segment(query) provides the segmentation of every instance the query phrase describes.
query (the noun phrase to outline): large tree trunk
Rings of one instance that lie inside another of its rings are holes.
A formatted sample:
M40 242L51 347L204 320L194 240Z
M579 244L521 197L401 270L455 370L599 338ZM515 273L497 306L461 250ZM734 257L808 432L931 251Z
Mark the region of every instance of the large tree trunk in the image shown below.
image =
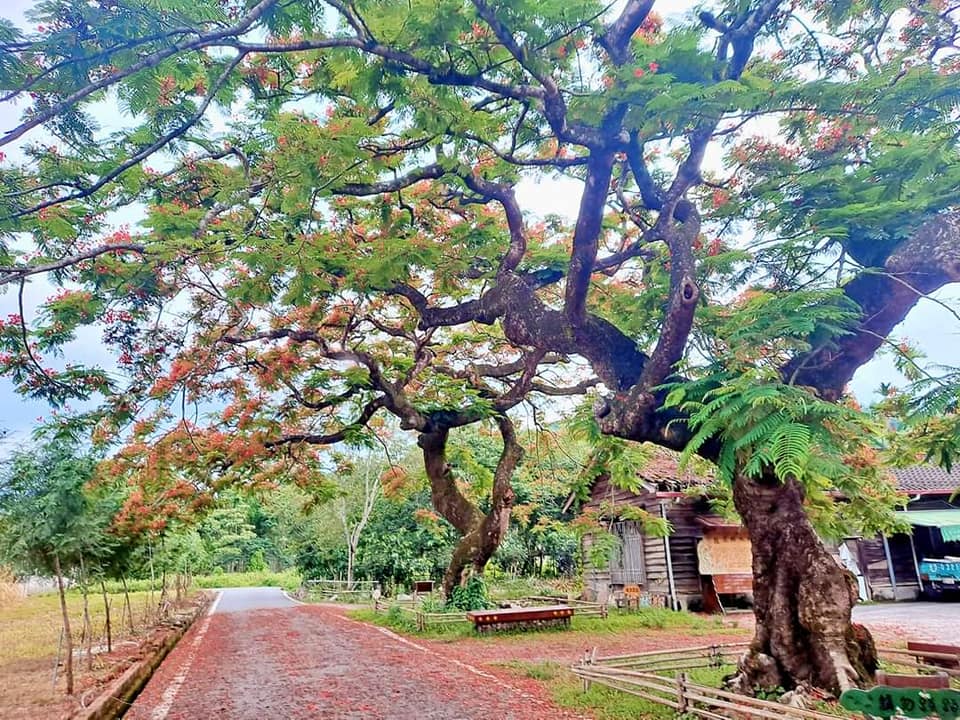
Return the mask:
M781 687L789 689L803 682L838 694L868 678L876 670L876 653L868 632L851 624L851 609L857 598L856 589L849 576L823 547L804 510L802 488L795 482L780 483L774 478L753 480L740 476L734 484L734 502L748 532L752 544L756 632L749 651L741 661L734 683L740 691L749 692L757 688Z
M458 488L453 470L446 462L447 428L421 434L418 443L423 450L425 467L431 486L433 507L460 532L462 537L455 548L443 580L443 593L449 598L454 588L465 580L467 570L471 568L480 575L506 533L515 496L511 483L513 472L522 458L523 451L516 439L512 423L506 416L499 416L497 421L504 444L494 475L490 511L485 515Z
M498 548L507 530L514 499L514 494L511 488L504 492L497 493L495 486L492 507L475 528L463 536L455 547L451 560L444 575L443 584L443 591L448 598L454 587L463 583L469 576L470 571L477 574L482 574L486 565Z

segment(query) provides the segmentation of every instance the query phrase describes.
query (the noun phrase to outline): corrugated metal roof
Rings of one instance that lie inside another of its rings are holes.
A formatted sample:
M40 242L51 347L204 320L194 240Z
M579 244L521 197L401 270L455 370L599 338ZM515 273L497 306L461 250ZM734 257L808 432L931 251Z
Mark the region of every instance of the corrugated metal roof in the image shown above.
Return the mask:
M897 515L913 525L939 528L943 538L944 542L953 542L960 541L960 510L923 510L921 511L910 511L898 512Z

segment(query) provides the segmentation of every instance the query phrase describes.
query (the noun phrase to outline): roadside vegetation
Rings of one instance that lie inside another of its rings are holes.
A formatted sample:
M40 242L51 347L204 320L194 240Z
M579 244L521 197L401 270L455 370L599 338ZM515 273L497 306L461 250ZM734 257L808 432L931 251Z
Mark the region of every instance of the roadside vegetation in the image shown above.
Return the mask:
M606 619L591 617L573 617L570 628L549 627L533 630L522 629L502 630L482 636L478 635L470 622L442 625L429 625L423 630L418 630L412 614L405 613L395 606L385 611L375 611L371 609L354 610L348 614L355 619L388 628L401 633L415 634L419 637L450 640L461 638L479 637L490 638L537 633L575 633L593 636L601 643L606 638L653 630L679 631L685 637L693 638L705 635L729 634L733 637L744 634L741 629L724 623L721 619L657 608L647 608L627 613L612 612ZM463 614L463 610L450 610L451 614Z
M66 694L66 638L63 634L63 615L58 593L47 593L24 596L10 592L0 604L0 720L22 720L26 718L65 718L75 710L77 701ZM101 603L87 603L86 612L83 594L77 589L66 591L64 596L72 634L75 697L87 696L88 690L112 677L126 666L127 660L139 654L139 646L163 618L165 614L158 604L159 591L137 590L128 593L109 592L106 597L112 612L111 653L106 653L106 606Z
M19 661L29 661L54 658L61 643L61 612L58 596L53 592L18 599L0 606L0 667ZM121 593L110 593L108 599L115 613L113 642L118 645L156 623L156 593L137 591L130 593L130 619L125 613L121 624L120 616L126 597ZM83 648L83 599L80 591L69 591L66 596L74 643L79 648ZM102 604L90 604L89 615L93 641L91 645L99 652L105 639L105 625L106 613ZM62 660L63 651L62 646L60 652ZM48 669L52 672L52 664Z

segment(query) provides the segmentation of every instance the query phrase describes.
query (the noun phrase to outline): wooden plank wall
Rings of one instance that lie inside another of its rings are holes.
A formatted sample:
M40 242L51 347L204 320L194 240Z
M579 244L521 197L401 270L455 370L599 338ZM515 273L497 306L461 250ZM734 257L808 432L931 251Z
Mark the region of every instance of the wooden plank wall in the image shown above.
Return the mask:
M860 560L861 569L866 576L871 594L875 599L892 599L893 588L890 581L888 565L881 537L860 540ZM905 588L915 590L919 589L908 535L899 534L888 539L898 589Z
M703 535L702 528L696 521L697 511L694 502L687 498L658 498L654 492L635 493L612 486L606 477L596 479L589 501L584 504L584 509L598 510L602 503L640 507L655 516L660 517L660 502L664 503L668 519L673 527L673 532L669 538L675 586L678 596L699 596L702 589L697 565L696 542ZM646 580L643 588L652 593L669 594L669 584L664 539L642 536L644 573ZM617 573L604 577L601 569L585 568L585 582L589 585L606 581L617 585Z
M678 595L700 595L701 588L696 549L697 540L703 536L702 528L696 521L696 513L694 504L690 499L683 498L678 502L671 499L664 500L667 517L673 527L673 531L669 538L675 587ZM656 575L663 578L662 592L668 592L666 559L663 538L648 539L646 557L648 578ZM645 507L650 514L660 515L660 500L651 497L646 499ZM651 584L650 590L655 591Z

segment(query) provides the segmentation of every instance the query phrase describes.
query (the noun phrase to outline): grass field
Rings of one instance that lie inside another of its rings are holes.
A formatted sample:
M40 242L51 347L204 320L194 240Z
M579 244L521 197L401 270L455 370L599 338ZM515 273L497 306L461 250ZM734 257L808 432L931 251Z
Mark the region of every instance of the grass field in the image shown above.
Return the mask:
M597 720L633 720L637 718L670 720L676 716L676 711L665 705L594 683L584 693L581 680L564 667L546 668L551 674L543 679L556 703L564 707L588 712ZM686 671L691 682L710 687L721 687L723 677L734 670L733 665L719 668L700 668ZM544 668L534 664L524 669L525 674L536 679L545 672Z
M280 587L289 591L297 589L301 584L301 577L295 569L278 572L267 571L236 573L218 573L206 575L196 575L191 578L191 589L201 589L268 586L273 587ZM150 579L133 579L127 581L127 585L130 590L144 591L150 589L151 583ZM107 581L107 587L109 592L120 592L122 587L119 582ZM172 578L168 578L168 582L172 584Z
M65 696L65 683L62 668L58 671L56 687L53 683L53 673L61 632L61 613L58 594L53 593L10 599L0 606L0 720L14 720L64 717L75 708L84 688L98 678L110 675L111 665L95 654L93 661L93 670L87 671L86 656L81 656L80 643L83 626L82 597L78 591L70 591L67 596L72 632L75 644L75 673L78 692L75 698ZM126 641L135 641L155 620L159 593L131 592L131 606L135 632L131 634L128 622L120 617L124 596L115 593L108 596L111 606L114 648L134 652L137 646ZM101 595L90 595L90 610L92 633L92 644L95 648L105 642L105 612Z
M535 632L584 633L600 636L606 635L613 636L640 630L683 630L685 636L694 637L704 634L715 634L725 630L722 620L688 613L655 608L646 608L636 612L626 613L612 612L606 619L574 616L570 628L545 628ZM365 609L351 612L350 617L406 633L415 633L421 637L440 639L453 639L457 637L471 637L476 635L473 625L467 622L445 625L428 625L424 631L418 633L412 615L392 609L382 613ZM497 631L498 636L529 633L529 630Z
M42 594L6 603L0 609L0 667L10 662L43 658L53 658L56 653L61 630L61 613L58 596L54 594ZM67 598L73 636L76 642L80 641L83 625L82 598L79 592L72 591L67 594ZM105 638L105 613L102 597L98 595L90 595L90 611L94 642L98 642L101 636ZM151 607L150 592L132 592L131 605L135 628L142 629ZM120 638L130 634L127 621L121 622L122 595L112 594L107 596L110 602L114 638ZM154 603L159 597L159 593L154 593Z

